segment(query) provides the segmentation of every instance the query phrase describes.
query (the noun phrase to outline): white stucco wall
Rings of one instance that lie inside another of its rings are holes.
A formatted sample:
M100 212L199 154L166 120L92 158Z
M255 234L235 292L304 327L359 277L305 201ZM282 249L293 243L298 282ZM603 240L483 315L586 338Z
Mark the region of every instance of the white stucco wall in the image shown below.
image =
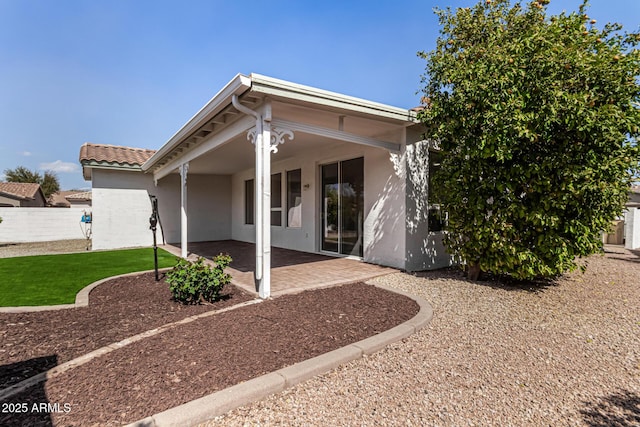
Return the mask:
M401 157L384 150L368 150L365 156L365 188L364 261L404 269L406 245L405 232L405 219L406 215L405 196L406 190L404 165L398 161Z
M419 147L410 144L402 154L392 154L385 150L347 143L331 143L327 149L281 160L277 154L272 156L272 173L282 173L282 199L286 199L286 172L301 168L302 184L302 225L294 228L286 226L286 201L283 200L283 225L270 227L272 246L317 253L320 249L319 204L320 196L320 165L360 157L364 158L365 193L364 197L363 252L365 261L412 271L449 265L451 261L442 244L442 235L427 231L426 202L427 164ZM148 220L151 213L149 193L158 197L161 221L167 243L180 242L180 178L177 173L167 176L154 185L151 175L135 172L95 169L93 173L93 249L103 249L151 245L152 241ZM188 198L188 240L192 242L230 239L253 242L255 238L255 225L245 225L245 180L254 179L254 169L248 169L229 176L189 174L187 180ZM159 231L158 242L163 241Z
M188 242L223 240L231 239L231 177L227 175L207 175L187 174L187 183ZM180 176L176 172L160 180L154 194L158 197L161 219L165 232L165 238L168 243L180 243Z
M151 212L151 207L146 189L127 189L93 188L94 203L93 234L93 249L108 249L125 247L148 246L152 245L152 237L149 227L148 219Z
M301 227L286 227L286 216L284 217L282 226L271 226L271 240L272 246L292 249L307 252L316 252L315 237L315 208L316 204L315 193L316 179L315 175L316 171L313 159L305 158L290 158L279 162L276 154L272 159L271 174L282 173L282 186L283 193L286 198L286 171L301 169L302 191L302 218ZM255 242L255 226L245 224L245 180L254 179L254 170L250 169L232 175L232 239L247 242ZM286 200L283 200L283 209L286 215Z
M640 208L629 208L625 213L625 249L640 249Z
M406 200L406 258L405 269L409 271L416 271L446 267L454 264L452 257L447 253L443 242L444 232L440 231L432 232L428 229L428 165L429 147L428 143L421 141L407 145L403 158L407 173L406 179L407 185Z
M0 225L0 243L11 242L34 242L77 239L85 239L80 223L84 210L91 212L91 208L68 208L6 207L0 209L0 217L4 220Z
M144 246L151 246L153 237L148 225L151 212L150 193L158 198L159 211L166 242L173 243L180 241L180 177L176 174L169 175L158 182L158 186L154 185L152 176L138 171L120 171L96 169L93 172L93 248L98 249ZM230 185L230 176L206 175L188 175L187 185L188 233L189 241L225 240L231 238ZM157 236L158 242L162 244L162 235L159 228Z
M343 160L364 157L365 194L364 198L365 214L363 230L364 256L365 261L404 269L404 177L397 175L389 151L352 144L344 143L332 145L322 152L314 151L305 156L279 160L277 154L272 156L272 174L282 172L283 186L286 181L286 171L300 168L302 175L302 228L277 227L271 226L271 234L272 246L282 247L309 252L318 252L320 245L320 231L317 223L319 216L317 205L320 197L319 170L320 165ZM253 242L255 238L255 226L245 224L245 180L254 179L254 170L250 169L232 175L232 239L242 241Z

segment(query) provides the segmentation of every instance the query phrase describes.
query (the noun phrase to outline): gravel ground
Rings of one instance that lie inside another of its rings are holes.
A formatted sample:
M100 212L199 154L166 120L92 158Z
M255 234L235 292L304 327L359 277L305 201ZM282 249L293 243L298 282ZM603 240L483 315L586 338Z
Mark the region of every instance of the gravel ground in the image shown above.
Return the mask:
M235 410L202 426L276 425L314 425L515 426L640 426L640 256L609 247L606 256L591 256L586 273L577 272L562 278L556 284L536 287L506 286L497 281L470 283L454 270L412 275L399 273L374 280L422 296L434 305L434 319L428 328L375 354L353 362L259 402Z
M46 242L20 243L0 243L0 258L48 254L64 253L79 252L86 251L87 245L87 241L84 239L78 239L76 240L48 241Z

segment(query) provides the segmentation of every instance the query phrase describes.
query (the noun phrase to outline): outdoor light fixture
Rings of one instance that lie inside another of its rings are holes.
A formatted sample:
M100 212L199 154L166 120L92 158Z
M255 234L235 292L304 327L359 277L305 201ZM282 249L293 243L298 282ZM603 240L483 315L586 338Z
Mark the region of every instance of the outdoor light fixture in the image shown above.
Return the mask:
M158 208L157 197L153 195L148 195L151 201L152 207L152 213L149 219L150 225L150 229L152 230L153 236L154 261L155 273L155 280L159 282L158 264L157 249L156 232L158 220Z

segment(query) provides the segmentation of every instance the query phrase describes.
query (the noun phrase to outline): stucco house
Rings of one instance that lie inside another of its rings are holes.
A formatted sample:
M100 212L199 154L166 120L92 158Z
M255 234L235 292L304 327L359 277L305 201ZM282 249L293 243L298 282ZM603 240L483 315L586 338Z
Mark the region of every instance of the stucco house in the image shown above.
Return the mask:
M0 182L0 207L42 207L46 206L46 199L40 185L36 183L26 183Z
M390 106L256 74L236 76L222 89L157 151L137 148L87 143L80 149L80 160L85 178L92 181L93 249L151 245L152 239L148 221L151 213L150 195L157 196L163 233L166 242L180 242L183 257L187 255L189 242L233 239L256 244L256 280L261 296L269 296L271 246L309 252L355 257L367 262L413 271L450 265L451 258L443 249L441 231L429 228L427 191L430 146L422 137L422 128L414 111Z

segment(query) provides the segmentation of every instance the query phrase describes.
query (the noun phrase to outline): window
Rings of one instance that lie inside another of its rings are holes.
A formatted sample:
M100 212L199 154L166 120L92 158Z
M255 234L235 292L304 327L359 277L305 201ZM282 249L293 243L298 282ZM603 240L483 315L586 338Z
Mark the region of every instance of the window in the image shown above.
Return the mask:
M295 169L297 170L287 171L287 226L293 228L301 228L301 211L302 207L301 205L302 201L301 194L301 169Z
M282 173L271 174L271 182L270 180L271 189L270 225L274 226L282 226L283 204ZM255 192L255 180L245 180L245 224L254 224ZM300 189L300 170L297 170L297 205L292 205L297 207L300 203L301 194ZM295 171L287 172L287 180L295 180ZM296 188L295 184L288 184L287 191L291 195L291 188ZM293 196L294 203L296 200L296 196Z
M245 180L245 224L254 224L254 199L255 201L254 192L254 180Z
M271 175L271 226L282 226L282 185L281 180L282 175L280 172L275 174Z
M440 199L437 186L435 184L434 176L441 167L442 155L440 152L429 150L428 173L428 231L431 232L443 231L445 229L447 216L446 213L441 210Z

